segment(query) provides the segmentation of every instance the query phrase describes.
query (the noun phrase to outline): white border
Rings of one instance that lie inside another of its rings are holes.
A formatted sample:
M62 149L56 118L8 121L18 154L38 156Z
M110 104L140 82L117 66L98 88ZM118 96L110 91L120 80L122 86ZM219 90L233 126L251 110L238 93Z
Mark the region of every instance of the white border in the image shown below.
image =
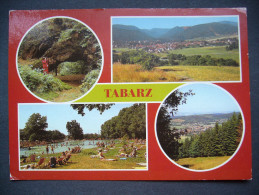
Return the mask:
M79 20L75 18L67 16L52 16L54 17L49 17L39 21L40 22L35 23L32 27L31 26L23 36L18 45L16 53L16 69L21 82L27 90L28 91L35 97L39 99L44 102L51 103L71 103L80 99L89 93L94 87L98 82L103 71L104 61L104 57L103 48L99 39L95 32L86 24ZM76 99L65 102L54 102L43 99L35 94L26 86L21 77L18 68L18 55L21 43L22 43L24 39L27 35L34 27L43 22L54 18L65 18L76 21L88 28L95 37L101 49L102 61L101 69L100 70L99 75L92 87L84 94Z
M21 169L20 164L21 166L20 157L20 143L19 118L20 114L22 114L19 110L19 106L24 105L35 105L44 106L47 104L39 103L18 103L17 105L18 123L18 167L19 165L18 170L21 171L51 171L49 172L56 171L147 171L149 170L148 155L149 152L148 147L148 114L147 103L143 103L141 104L145 104L145 108L146 108L145 112L146 116L146 162L147 164L146 169ZM115 102L115 104L133 104L137 102L135 102ZM68 105L75 104L73 103L63 103L64 106L64 104ZM92 102L90 103L86 103L89 104L97 104ZM76 103L79 104L87 104L85 103ZM103 103L106 104L108 104L108 102ZM52 105L55 104L54 102ZM57 102L56 104L58 104ZM61 105L60 103L59 105Z
M171 93L169 93L160 105L158 110L157 111L157 112L154 124L155 126L155 134L157 142L160 148L160 149L167 158L169 160L175 165L181 168L189 171L198 172L205 172L214 170L223 166L229 162L236 154L239 150L243 142L244 137L245 133L245 120L243 112L240 106L237 101L228 91L221 87L220 86L209 83L189 83L182 85L173 90ZM220 89L227 94L233 99L233 103L235 103L238 107L242 116L243 124L243 128L242 137L240 142L234 153L224 162L221 164L215 167L209 169L201 170L197 170L184 167L180 165L170 158L164 151L161 145L160 144L157 134L157 120L158 114L163 103L174 91L182 87L189 85L194 85L192 84L197 84L208 85L219 88Z
M122 82L118 84L124 84L128 83L132 84L137 83L135 84L146 83L197 83L205 83L209 82L214 83L242 83L242 69L241 50L240 29L240 20L239 15L218 15L213 16L209 15L210 16L201 15L199 16L111 16L110 20L111 30L111 83L114 83L113 78L113 40L112 24L113 26L112 19L115 18L187 18L210 17L237 17L238 23L238 28L239 54L239 73L240 79L236 81L193 81L175 82L174 81L168 82Z

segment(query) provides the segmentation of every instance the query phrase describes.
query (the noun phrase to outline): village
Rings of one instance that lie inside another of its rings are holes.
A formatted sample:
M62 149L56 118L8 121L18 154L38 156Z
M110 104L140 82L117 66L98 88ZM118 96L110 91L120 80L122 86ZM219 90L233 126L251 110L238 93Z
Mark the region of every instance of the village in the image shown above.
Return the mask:
M208 129L213 128L215 126L216 122L214 121L203 123L205 122L193 122L195 123L190 122L186 123L184 122L177 124L175 124L172 120L171 126L172 128L176 128L177 130L176 132L180 134L181 135L195 135L205 131ZM226 122L227 119L221 119L217 121L219 125L223 123Z
M118 41L120 42L113 41L113 49L120 48L136 49L139 50L141 49L147 52L152 53L163 53L172 50L187 48L204 47L222 46L226 46L230 45L235 42L239 43L238 42L238 39L234 37L232 38L213 39L209 40L197 40L177 41L163 41L159 40L151 41L147 40L141 41Z

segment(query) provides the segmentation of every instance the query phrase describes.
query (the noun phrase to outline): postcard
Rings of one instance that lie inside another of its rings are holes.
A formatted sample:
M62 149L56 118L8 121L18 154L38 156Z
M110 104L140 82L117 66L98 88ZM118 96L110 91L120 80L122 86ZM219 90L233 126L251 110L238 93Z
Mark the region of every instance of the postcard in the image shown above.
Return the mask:
M246 8L221 8L203 9L90 9L68 10L10 10L9 20L9 112L10 172L10 180L247 180L252 179L250 94Z

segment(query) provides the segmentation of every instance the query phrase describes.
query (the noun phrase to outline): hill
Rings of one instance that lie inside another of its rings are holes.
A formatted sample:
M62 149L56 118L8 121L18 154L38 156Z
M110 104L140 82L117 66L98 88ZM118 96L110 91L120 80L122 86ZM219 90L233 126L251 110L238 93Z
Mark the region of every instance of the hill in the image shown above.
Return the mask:
M180 27L176 27L172 29L164 35L161 39L168 40L182 41L187 40L194 39L198 38L203 39L210 37L214 37L226 35L230 35L237 34L237 27L232 24L233 23L229 23L213 22L215 23L211 23L196 25L188 28Z
M113 41L140 41L149 40L153 40L153 38L144 32L140 29L134 26L122 25L113 25L112 31L113 31L112 35L113 39Z
M178 123L184 124L191 123L199 123L208 124L221 121L224 121L230 118L233 114L234 113L215 113L213 114L207 114L195 115L181 116L177 116L173 117L172 121Z
M135 26L121 25L113 25L113 41L138 41L149 40L172 41L182 41L194 39L202 39L218 37L223 36L233 35L238 33L237 23L226 21L216 22L196 25L192 26L188 26L180 27L179 26L169 29L158 28L148 29L140 29Z

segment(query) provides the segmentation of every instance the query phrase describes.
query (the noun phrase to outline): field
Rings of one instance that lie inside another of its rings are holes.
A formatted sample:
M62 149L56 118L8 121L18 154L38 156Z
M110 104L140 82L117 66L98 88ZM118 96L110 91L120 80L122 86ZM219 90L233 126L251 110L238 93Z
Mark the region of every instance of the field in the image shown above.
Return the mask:
M236 49L230 51L226 51L225 46L219 46L215 47L207 47L191 48L187 48L174 50L169 53L180 54L182 54L187 56L194 55L209 55L214 58L219 58L230 59L237 60L235 61L239 62L239 51L240 50Z
M113 82L170 82L201 81L240 81L240 76L239 67L219 66L185 66L181 65L175 66L165 66L157 67L151 71L147 71L141 70L141 66L134 64L135 65L127 64L123 65L119 63L113 63Z
M219 157L206 157L188 158L183 158L176 161L175 162L180 165L187 168L197 170L204 170L213 168L220 165L226 161L231 157L229 156L221 156Z
M63 165L58 165L54 168L50 168L53 169L146 169L146 166L136 164L139 163L146 163L145 155L146 149L146 147L142 147L141 149L137 150L137 156L135 157L128 157L124 159L123 157L117 157L117 155L121 152L119 151L122 147L122 143L117 142L114 149L110 149L107 153L104 153L105 159L116 159L116 161L110 161L102 160L98 158L91 158L91 155L97 155L98 153L98 148L87 149L83 149L81 153L73 154L72 155L68 163ZM48 162L52 156L56 157L61 156L61 153L57 153L53 154L45 154L40 156L45 158L45 162ZM32 164L32 162L27 162L29 163L21 163L21 167L23 168L24 167L28 164ZM37 159L35 163L36 163L40 160L38 159ZM140 148L140 144L136 147ZM42 170L45 167L41 167ZM51 167L46 167L49 168Z

